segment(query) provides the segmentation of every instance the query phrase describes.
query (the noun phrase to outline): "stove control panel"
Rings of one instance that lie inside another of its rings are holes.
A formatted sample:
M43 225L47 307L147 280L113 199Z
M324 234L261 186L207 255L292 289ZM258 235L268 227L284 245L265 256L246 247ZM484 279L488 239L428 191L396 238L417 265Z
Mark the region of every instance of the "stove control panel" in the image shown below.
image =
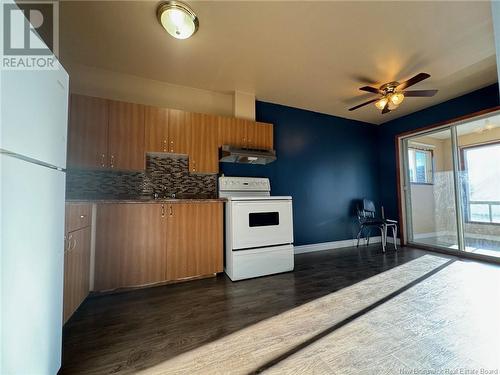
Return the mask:
M219 178L219 191L265 191L270 192L270 182L268 178L244 177L233 177L223 176Z

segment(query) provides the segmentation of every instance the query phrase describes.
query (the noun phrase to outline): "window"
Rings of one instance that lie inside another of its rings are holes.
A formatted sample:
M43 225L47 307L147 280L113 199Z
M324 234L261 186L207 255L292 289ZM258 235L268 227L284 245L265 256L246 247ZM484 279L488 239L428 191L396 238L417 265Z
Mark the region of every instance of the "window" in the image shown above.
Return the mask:
M500 152L500 143L489 144L462 148L465 190L466 192L466 217L468 222L492 223L496 223L500 224Z
M431 150L426 150L408 147L410 181L411 183L428 184L433 184L433 154Z

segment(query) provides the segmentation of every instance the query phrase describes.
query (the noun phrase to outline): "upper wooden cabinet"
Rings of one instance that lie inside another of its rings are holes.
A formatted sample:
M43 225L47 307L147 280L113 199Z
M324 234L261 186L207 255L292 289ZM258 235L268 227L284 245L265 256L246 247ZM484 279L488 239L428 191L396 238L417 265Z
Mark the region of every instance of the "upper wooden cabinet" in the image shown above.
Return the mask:
M166 209L164 204L133 204L103 204L97 206L96 229L96 236L95 273L94 284L96 290L106 290L115 288L154 283L165 280L166 244L165 230L166 220Z
M189 169L191 173L218 173L219 168L218 153L218 136L217 127L218 121L216 116L204 114L192 114L191 119L191 129L192 133L191 140L191 146L189 152Z
M219 117L218 132L218 143L219 147L225 144L238 147L262 149L273 149L273 125L268 123L256 122L249 120L226 117Z
M71 98L70 119L68 134L68 166L72 167L97 169L98 168L108 168L124 170L144 170L145 166L144 147L144 106L140 105L109 100L73 94Z
M109 101L109 130L108 134L109 138L109 166L114 169L127 170L144 170L145 166L144 135L145 135L144 124L144 119L145 111L143 105L114 101Z
M179 110L169 110L169 128L168 132L169 136L169 143L168 152L179 154L189 154L191 150L192 118L194 114L192 113Z
M267 149L273 149L273 125L271 124L259 122L251 122L247 128L248 148Z
M168 132L169 128L168 126L169 110L165 108L148 106L145 109L145 152L169 152L169 136Z
M68 166L82 168L106 168L107 164L108 136L108 100L104 99L73 94L70 100L70 117L68 133L68 147L67 160Z
M247 147L247 134L248 120L240 119L229 117L219 117L218 126L218 143L219 147L223 145L230 145L238 147Z
M189 172L194 173L218 173L218 148L225 144L243 148L273 149L273 125L244 119L194 113L178 110L121 102L72 94L71 105L68 152L68 167L104 168L124 170L145 170L145 152L164 152L189 155Z

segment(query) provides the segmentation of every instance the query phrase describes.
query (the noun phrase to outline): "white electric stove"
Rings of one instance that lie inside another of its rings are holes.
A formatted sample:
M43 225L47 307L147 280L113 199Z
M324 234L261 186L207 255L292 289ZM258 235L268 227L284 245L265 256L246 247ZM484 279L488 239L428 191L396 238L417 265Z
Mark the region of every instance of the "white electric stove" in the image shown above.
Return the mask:
M219 178L219 196L227 199L225 206L225 225L226 233L225 256L225 272L233 281L290 271L294 269L293 239L292 196L270 196L270 183L268 178L237 177L228 177L224 176Z

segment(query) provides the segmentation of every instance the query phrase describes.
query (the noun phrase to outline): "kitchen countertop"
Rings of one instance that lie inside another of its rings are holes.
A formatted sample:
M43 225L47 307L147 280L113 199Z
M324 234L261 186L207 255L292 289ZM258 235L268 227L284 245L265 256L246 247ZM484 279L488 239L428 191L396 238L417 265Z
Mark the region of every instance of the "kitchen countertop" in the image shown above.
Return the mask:
M149 203L154 204L177 203L209 203L226 202L226 198L177 198L139 199L115 199L109 198L107 199L66 199L66 203L86 203L109 204L140 204Z

